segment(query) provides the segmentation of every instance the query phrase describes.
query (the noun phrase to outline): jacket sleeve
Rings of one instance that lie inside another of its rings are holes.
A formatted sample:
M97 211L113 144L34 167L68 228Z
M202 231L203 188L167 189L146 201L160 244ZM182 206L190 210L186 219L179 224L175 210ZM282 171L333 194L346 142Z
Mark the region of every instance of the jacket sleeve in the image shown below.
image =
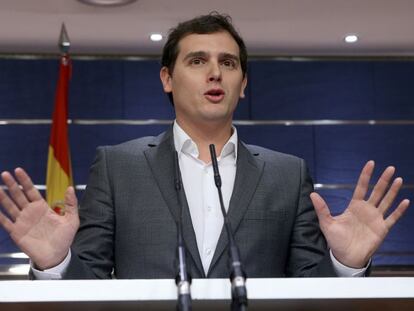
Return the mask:
M313 185L312 180L306 167L305 163L301 158L300 163L300 184L298 194L296 216L291 236L290 250L286 270L286 275L292 277L332 277L337 276L333 267L326 241L320 229L316 213L310 198L310 194L313 190Z
M113 246L114 242L114 228L115 224L112 194L112 189L108 172L107 150L103 146L97 149L97 155L91 168L87 187L79 207L80 227L76 235L75 240L71 248L72 254L71 260L65 274L63 276L64 279L80 279L111 278L114 262Z

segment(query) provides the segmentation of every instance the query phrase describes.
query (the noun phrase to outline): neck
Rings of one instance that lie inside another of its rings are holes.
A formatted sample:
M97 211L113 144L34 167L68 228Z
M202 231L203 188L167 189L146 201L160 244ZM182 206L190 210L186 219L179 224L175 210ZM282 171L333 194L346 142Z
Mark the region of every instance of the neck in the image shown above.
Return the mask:
M211 161L209 145L214 143L217 155L220 155L223 148L226 143L232 135L232 124L230 119L228 122L223 123L223 122L217 123L209 121L207 124L193 124L190 122L185 122L184 120L177 118L177 122L180 126L190 137L194 141L198 148L199 152L199 159L206 163L210 163Z

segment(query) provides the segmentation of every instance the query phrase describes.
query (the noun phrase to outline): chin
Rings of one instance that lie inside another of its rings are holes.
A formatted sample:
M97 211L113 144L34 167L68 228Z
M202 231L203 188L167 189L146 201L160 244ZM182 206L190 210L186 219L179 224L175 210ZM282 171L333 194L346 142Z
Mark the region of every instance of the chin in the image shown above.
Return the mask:
M204 115L202 118L203 121L206 122L224 122L229 120L230 118L231 120L231 115L225 114L210 114L208 115Z
M231 118L233 111L229 111L228 107L218 106L219 105L212 107L211 106L206 108L202 113L203 117L207 120L225 120Z

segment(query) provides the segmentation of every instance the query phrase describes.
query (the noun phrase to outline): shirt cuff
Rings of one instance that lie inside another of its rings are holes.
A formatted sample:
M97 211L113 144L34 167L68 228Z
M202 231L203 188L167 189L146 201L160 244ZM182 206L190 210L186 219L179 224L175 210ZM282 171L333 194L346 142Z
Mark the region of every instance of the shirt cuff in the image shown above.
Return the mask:
M69 265L71 257L71 252L69 248L69 251L67 255L63 261L61 263L56 266L49 269L41 270L34 268L34 265L32 261L30 261L30 267L34 277L37 280L60 280L67 269Z
M330 251L330 255L333 265L335 271L339 277L361 277L365 276L365 273L371 262L371 258L368 263L364 268L358 269L349 267L344 265L337 260L334 256L331 250Z

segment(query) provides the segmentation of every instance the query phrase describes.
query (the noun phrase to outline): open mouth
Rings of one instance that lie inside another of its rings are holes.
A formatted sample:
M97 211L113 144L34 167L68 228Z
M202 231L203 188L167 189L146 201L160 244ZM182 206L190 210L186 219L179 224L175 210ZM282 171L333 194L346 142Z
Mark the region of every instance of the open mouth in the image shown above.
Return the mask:
M222 89L217 88L215 89L211 89L204 93L205 97L210 101L216 103L221 101L224 97L225 93Z

